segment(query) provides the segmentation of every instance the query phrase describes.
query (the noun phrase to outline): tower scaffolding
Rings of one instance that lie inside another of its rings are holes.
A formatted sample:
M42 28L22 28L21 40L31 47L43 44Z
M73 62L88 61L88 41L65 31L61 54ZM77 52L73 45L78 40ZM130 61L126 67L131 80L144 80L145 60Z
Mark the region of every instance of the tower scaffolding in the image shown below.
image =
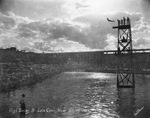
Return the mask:
M118 34L117 51L117 55L116 53L117 59L117 86L118 88L123 87L135 87L134 69L134 60L132 48L132 39L131 26L131 22L129 18L124 18L123 16L123 19L119 20L118 21L118 26L113 27L113 29L118 29Z

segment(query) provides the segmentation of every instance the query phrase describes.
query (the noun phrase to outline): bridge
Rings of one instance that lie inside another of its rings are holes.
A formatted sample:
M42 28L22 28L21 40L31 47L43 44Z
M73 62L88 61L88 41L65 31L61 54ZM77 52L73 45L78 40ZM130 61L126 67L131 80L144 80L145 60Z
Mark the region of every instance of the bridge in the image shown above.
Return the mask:
M97 67L93 68L93 67L85 69L85 71L91 72L92 71L96 72L111 73L117 73L117 62L118 64L117 57L118 56L117 53L118 53L117 50L108 50L104 51L92 52L93 54L94 52L96 56L98 53L102 55L98 56L97 57L94 61L93 57L91 60L91 62L93 62L98 58L101 60L95 64L99 63L99 65ZM133 69L134 69L133 73L136 74L148 74L149 76L150 72L150 49L137 49L133 50L133 55L134 65ZM128 68L126 67L123 68L122 67L120 71L123 72L121 73L125 72L125 74ZM121 55L124 56L129 55L127 54L123 54L125 55ZM85 58L82 60L86 60ZM84 51L83 54L85 53ZM86 57L89 58L91 57ZM88 53L90 53L89 51Z
M150 53L150 49L132 49L132 52L135 53ZM104 54L117 54L118 51L116 50L104 50L104 52L103 50ZM131 51L130 49L129 51Z

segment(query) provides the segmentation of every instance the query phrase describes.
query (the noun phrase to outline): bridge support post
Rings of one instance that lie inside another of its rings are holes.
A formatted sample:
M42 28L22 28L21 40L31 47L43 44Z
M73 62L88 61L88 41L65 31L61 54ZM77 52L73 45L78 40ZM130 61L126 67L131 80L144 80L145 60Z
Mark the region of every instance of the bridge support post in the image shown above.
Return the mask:
M118 40L117 47L118 51L116 55L117 59L117 86L118 88L123 87L135 87L134 70L134 60L132 50L132 42L131 27L131 23L129 18L124 18L120 20L118 20L118 26L113 27L113 29L118 29Z
M135 81L133 67L134 66L133 63L133 58L131 57L134 57L130 54L120 55L121 54L117 55L117 61L118 59L117 64L117 86L118 88L123 87L130 87L134 88L135 86Z

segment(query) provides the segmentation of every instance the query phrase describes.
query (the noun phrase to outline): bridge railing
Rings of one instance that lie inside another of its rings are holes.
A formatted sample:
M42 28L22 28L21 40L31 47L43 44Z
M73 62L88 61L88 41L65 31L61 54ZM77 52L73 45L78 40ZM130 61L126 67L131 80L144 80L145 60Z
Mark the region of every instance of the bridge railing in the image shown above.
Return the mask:
M135 53L143 53L150 52L150 49L132 49L132 52ZM104 54L117 54L119 52L116 50L104 50L104 52L103 50ZM129 49L129 51L130 51L130 50Z

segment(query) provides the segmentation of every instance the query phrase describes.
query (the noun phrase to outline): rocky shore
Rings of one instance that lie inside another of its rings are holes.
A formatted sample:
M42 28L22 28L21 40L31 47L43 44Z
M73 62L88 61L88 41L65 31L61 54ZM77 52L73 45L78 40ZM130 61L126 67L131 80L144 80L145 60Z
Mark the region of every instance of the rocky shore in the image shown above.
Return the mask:
M20 87L26 86L30 86L42 81L43 80L49 78L50 78L55 75L61 73L63 69L62 70L62 66L55 65L49 64L51 65L45 64L27 64L9 63L2 63L4 64L0 64L0 92L8 92L19 88Z

